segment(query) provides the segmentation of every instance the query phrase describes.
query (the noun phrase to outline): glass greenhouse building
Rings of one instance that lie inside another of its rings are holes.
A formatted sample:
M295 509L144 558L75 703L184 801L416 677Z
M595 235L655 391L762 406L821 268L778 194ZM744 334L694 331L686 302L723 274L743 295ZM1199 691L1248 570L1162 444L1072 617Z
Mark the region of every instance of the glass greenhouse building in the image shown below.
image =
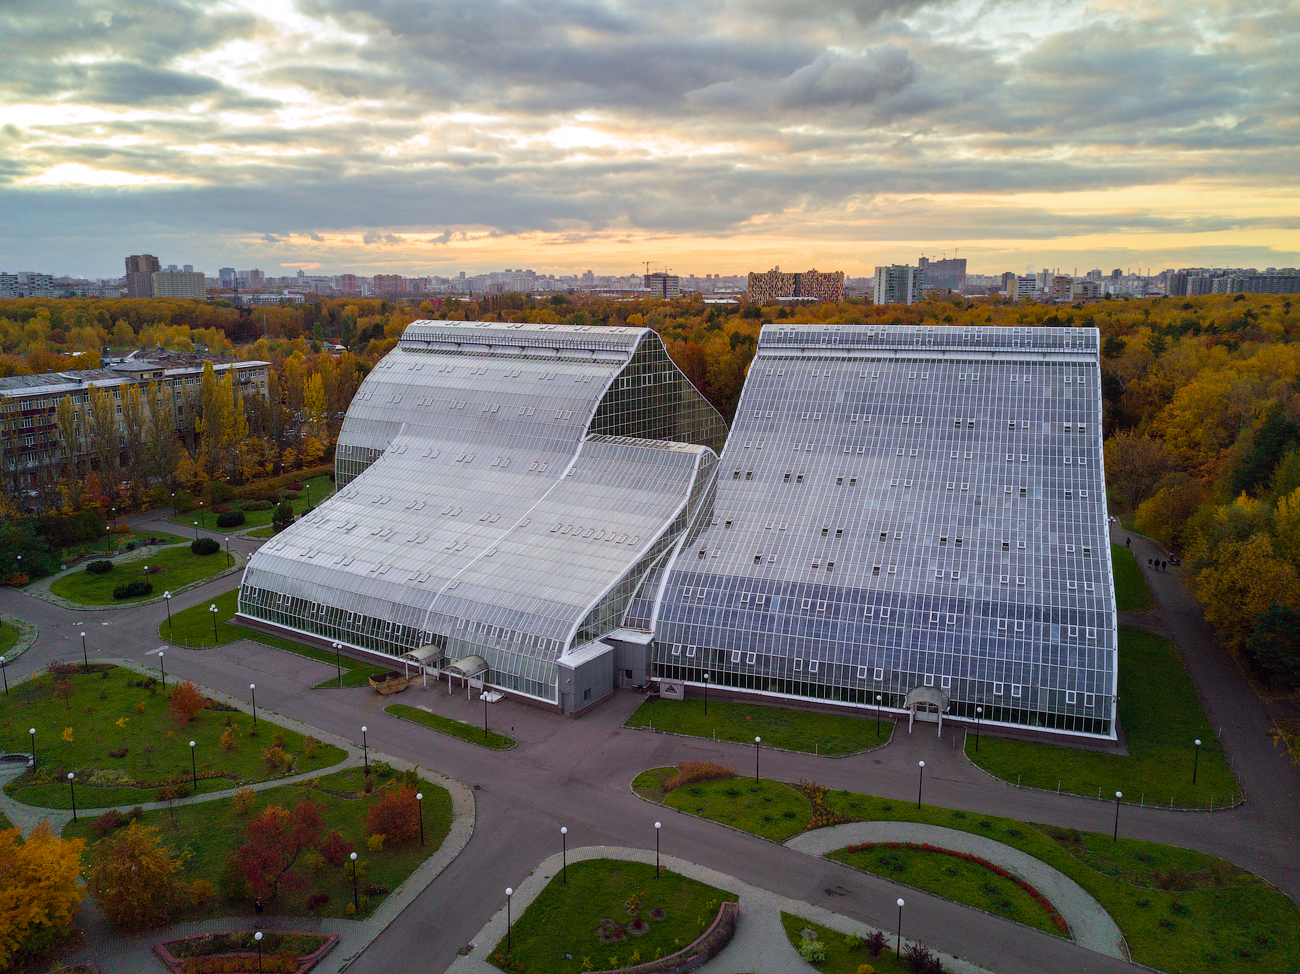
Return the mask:
M670 361L657 335L649 329L425 321L414 323L364 382L347 414L336 454L337 494L259 550L246 570L238 607L244 621L485 679L486 684L567 713L579 712L621 685L721 686L734 695L957 716L1069 734L1115 738L1116 624L1104 488L1098 334L1095 329L765 325L729 437L722 420Z

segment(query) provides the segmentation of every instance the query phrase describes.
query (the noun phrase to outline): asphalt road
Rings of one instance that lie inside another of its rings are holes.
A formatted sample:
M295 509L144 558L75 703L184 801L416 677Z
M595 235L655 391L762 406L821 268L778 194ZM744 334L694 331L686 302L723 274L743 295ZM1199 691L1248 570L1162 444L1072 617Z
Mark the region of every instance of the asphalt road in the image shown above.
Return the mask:
M505 887L518 885L539 861L558 850L560 826L568 826L570 846L608 844L654 848L654 820L663 820L662 849L781 894L810 902L889 930L894 927L899 886L724 827L648 804L631 793L629 783L640 770L688 759L712 759L749 771L754 749L623 729L621 724L642 698L623 692L581 720L566 719L506 700L488 712L493 729L511 733L521 744L510 752L487 751L383 714L386 702L367 689L309 689L332 674L334 668L243 641L203 651L166 647L167 674L247 699L249 683L257 683L257 705L356 741L365 723L371 747L462 780L476 789L476 830L466 849L351 966L353 972L384 974L393 970L441 972L501 904ZM1175 636L1249 797L1248 803L1228 813L1182 813L1124 806L1120 818L1120 833L1218 854L1262 875L1300 901L1299 774L1273 745L1264 709L1213 639L1197 608L1173 574L1149 576L1163 609L1146 622ZM946 725L943 739L926 723L909 736L904 722L887 748L842 760L764 751L761 774L794 782L801 779L903 800L916 800L918 759L927 760L924 798L927 803L1103 832L1112 828L1114 804L1007 787L969 766L959 749L961 729ZM909 889L906 924L913 936L1002 974L1050 971L1108 972L1142 968L1091 953L1069 942ZM50 660L80 658L83 629L93 657L125 658L156 666L162 603L108 611L72 611L10 589L0 590L0 609L39 625L40 639L9 671L12 678L42 667ZM440 688L415 686L399 699L465 720L482 720L482 706ZM175 597L173 612L207 601L235 583L229 576ZM250 552L259 543L234 540L231 545Z

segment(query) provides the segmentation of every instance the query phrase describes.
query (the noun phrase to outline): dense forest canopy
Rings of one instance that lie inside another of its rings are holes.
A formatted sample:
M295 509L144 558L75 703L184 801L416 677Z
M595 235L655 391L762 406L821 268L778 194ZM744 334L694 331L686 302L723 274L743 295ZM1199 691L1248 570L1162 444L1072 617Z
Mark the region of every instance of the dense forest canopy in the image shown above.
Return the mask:
M861 300L795 306L706 304L699 296L631 301L556 294L545 299L506 293L478 298L400 302L366 299L324 299L297 306L241 309L222 302L167 300L24 299L0 301L0 376L96 366L104 348L200 349L274 364L273 405L243 402L241 420L218 390L204 393L208 436L178 451L170 470L152 469L149 477L199 490L211 478L238 483L328 457L343 413L363 376L395 343L406 325L419 318L645 326L659 332L678 367L730 421L762 326L767 322L1096 327L1101 330L1106 464L1111 510L1128 524L1183 552L1192 584L1225 643L1251 660L1264 678L1284 684L1300 683L1300 318L1287 296L1237 295L1105 301L1065 306L946 296L911 306L876 306ZM320 351L327 340L348 347L341 357Z

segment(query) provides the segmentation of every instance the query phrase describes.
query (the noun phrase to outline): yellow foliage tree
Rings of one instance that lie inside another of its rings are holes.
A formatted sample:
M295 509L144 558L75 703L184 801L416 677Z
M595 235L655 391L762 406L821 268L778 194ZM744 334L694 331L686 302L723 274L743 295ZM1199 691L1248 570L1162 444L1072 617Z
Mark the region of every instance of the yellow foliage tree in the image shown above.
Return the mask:
M0 831L0 968L7 967L17 951L31 934L40 928L63 928L73 923L85 889L78 883L84 840L62 840L52 833L48 824L42 821L21 844L17 829Z
M1226 540L1217 545L1213 552L1213 562L1203 569L1197 578L1197 594L1205 609L1205 616L1213 624L1224 642L1236 649L1244 648L1257 617L1272 604L1277 603L1293 609L1300 608L1300 575L1290 563L1278 557L1268 534L1258 533L1244 541Z
M142 929L165 922L186 893L178 875L184 863L158 840L158 829L135 820L129 826L104 838L96 845L87 878L87 884L99 905L115 928L122 930Z

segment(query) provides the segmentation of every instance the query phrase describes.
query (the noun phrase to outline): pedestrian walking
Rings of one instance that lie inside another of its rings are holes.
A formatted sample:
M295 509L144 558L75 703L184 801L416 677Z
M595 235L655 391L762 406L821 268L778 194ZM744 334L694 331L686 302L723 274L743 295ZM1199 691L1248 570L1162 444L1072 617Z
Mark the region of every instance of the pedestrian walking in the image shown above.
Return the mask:
M1131 537L1126 537L1126 547L1131 549Z
M258 920L258 924L260 927L260 919L263 913L264 906L260 897L256 897L254 903L255 913Z
M1166 560L1162 560L1160 564L1161 564L1161 572L1165 571L1167 564Z

